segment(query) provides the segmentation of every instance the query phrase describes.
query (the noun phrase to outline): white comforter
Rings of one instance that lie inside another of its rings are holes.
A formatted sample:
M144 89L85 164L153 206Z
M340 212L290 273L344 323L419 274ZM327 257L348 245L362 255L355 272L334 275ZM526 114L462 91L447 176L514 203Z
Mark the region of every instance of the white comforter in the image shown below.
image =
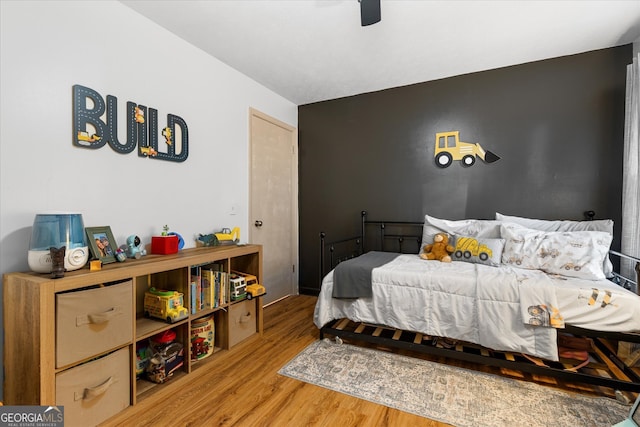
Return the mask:
M445 263L421 260L417 255L406 254L372 271L373 298L332 299L333 272L325 276L315 309L314 322L319 328L335 319L348 318L355 321L379 324L434 336L446 337L476 343L495 350L520 352L551 360L558 360L555 328L527 324L527 307L539 304L554 308L566 324L597 330L625 332L640 331L640 297L608 281L590 281L549 276L539 271L514 268L508 266L494 267L462 262Z

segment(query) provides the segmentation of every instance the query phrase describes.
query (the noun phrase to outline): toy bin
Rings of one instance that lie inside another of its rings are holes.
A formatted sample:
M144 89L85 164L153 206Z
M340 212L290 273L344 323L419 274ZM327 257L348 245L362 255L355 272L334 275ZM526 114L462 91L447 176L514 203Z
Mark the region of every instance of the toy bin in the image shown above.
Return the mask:
M256 304L255 300L246 300L246 299L240 302L231 304L229 311L229 347L233 347L240 342L249 337L257 332Z
M71 426L92 426L97 425L118 413L130 405L131 380L130 365L130 354L127 346L105 356L57 373L55 377L55 399L48 403L64 407L64 425ZM62 423L52 422L32 422L23 418L22 420L27 422L3 423L3 425L62 425Z
M209 316L192 322L191 327L190 341L191 345L191 360L195 361L203 359L213 354L215 334L214 321L213 316Z
M146 378L151 381L157 383L163 383L169 380L173 375L176 370L183 366L184 360L184 352L182 344L175 342L176 334L174 330L167 330L150 338L149 343L150 343L151 355L149 362L146 368Z

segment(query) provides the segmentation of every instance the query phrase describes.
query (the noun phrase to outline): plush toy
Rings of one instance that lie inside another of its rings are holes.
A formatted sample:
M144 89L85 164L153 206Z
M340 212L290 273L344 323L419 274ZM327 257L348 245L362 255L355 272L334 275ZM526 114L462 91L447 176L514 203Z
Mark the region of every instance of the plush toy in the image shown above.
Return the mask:
M433 239L433 243L424 246L423 251L420 255L421 259L432 260L439 260L443 262L451 262L452 260L450 254L454 252L454 247L448 244L450 239L446 233L437 233Z

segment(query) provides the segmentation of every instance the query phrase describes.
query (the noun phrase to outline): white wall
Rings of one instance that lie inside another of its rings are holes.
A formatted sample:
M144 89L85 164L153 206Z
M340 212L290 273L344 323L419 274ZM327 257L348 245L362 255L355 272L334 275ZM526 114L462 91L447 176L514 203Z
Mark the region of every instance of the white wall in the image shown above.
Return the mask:
M297 106L182 40L116 1L2 1L1 5L0 92L0 273L28 270L26 255L35 213L54 210L75 211L83 214L85 226L110 226L118 244L123 244L129 234L138 234L146 244L166 224L184 237L187 247L195 246L194 237L199 233L209 233L224 227L241 226L245 242L248 228L248 109L253 107L297 128ZM189 158L182 163L140 158L135 152L127 155L116 153L108 145L96 151L72 146L72 87L76 83L98 91L103 96L112 95L118 98L120 140L125 140L123 111L128 100L159 110L159 127L165 127L168 112L183 117L189 128ZM230 214L233 205L237 214Z

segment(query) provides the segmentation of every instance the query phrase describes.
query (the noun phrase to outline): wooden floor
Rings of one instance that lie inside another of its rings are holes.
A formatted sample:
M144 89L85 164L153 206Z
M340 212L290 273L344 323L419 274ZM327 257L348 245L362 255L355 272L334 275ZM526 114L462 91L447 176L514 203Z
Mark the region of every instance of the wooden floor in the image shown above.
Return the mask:
M316 297L308 296L293 296L266 307L264 313L264 333L262 337L254 336L239 344L230 351L222 352L194 373L171 380L180 384L181 393L175 393L176 388L164 389L160 385L152 398L144 399L108 421L104 426L364 426L443 426L447 425L345 395L276 374L278 370L313 341L318 339L318 331L312 320ZM598 390L589 387L580 390L587 394L598 394ZM493 368L481 368L487 372L494 372ZM562 388L576 389L570 385ZM465 365L451 362L459 367Z

